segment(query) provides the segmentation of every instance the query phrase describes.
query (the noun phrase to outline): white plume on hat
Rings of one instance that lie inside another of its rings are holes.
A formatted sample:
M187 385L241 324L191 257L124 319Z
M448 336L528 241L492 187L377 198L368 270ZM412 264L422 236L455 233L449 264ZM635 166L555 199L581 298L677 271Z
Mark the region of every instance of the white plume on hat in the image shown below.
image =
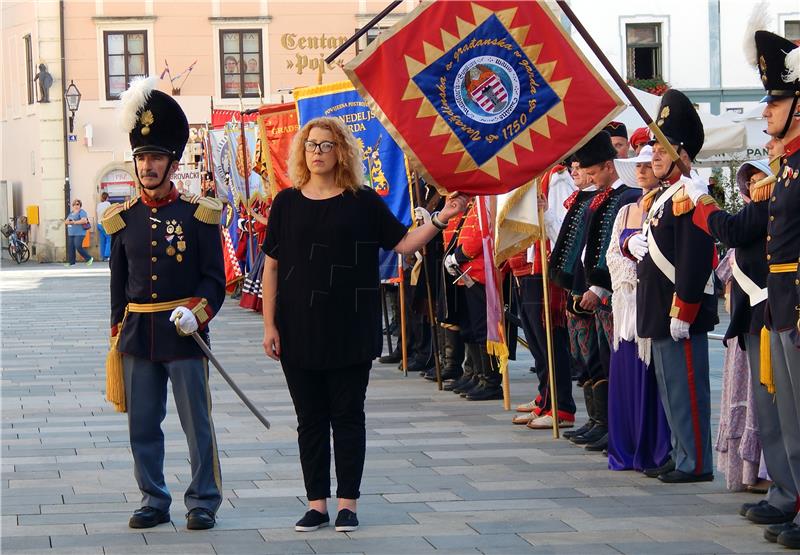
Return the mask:
M758 64L758 56L754 38L755 32L760 30L769 31L771 27L771 16L769 8L769 3L765 0L754 5L749 19L747 25L743 39L743 49L747 63L756 68Z
M800 79L800 46L790 51L785 58L785 64L786 70L782 75L783 82L790 83Z
M136 125L138 112L143 108L159 81L159 78L155 76L149 77L136 77L130 83L129 88L120 95L121 105L121 111L119 115L119 119L120 125L124 131L129 133Z

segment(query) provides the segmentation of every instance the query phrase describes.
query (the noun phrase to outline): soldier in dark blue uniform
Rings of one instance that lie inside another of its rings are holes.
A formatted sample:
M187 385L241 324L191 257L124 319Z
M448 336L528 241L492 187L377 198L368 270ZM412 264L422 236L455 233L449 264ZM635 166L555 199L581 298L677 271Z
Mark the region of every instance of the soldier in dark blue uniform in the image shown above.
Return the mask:
M647 214L643 227L648 252L630 252L637 260L637 335L652 339L654 365L661 398L672 433L672 459L659 469L647 469L644 473L669 483L713 481L710 418L710 389L707 333L718 323L712 276L715 253L713 239L691 221L694 204L684 191L684 184L692 181L682 176L676 162L671 160L662 146L655 142L652 163L654 173L663 183L642 200ZM663 96L656 123L688 167L703 146L704 136L702 124L695 108L682 92L672 89ZM634 238L642 239L636 235L626 241L625 250L629 251Z
M192 479L183 497L187 508L187 529L211 529L222 499L219 462L212 419L207 360L190 334L198 330L207 341L209 320L219 311L225 296L225 278L219 227L221 204L217 199L180 195L170 178L176 169L189 135L188 121L179 105L169 96L155 89L157 77L135 81L122 97L123 122L129 134L141 195L107 210L102 223L112 239L110 295L112 339L122 357L125 394L117 410L127 410L135 476L142 495L142 507L135 511L128 524L133 528L148 528L170 520L171 497L163 478L164 440L161 425L166 413L167 380L171 380L174 398L189 447Z
M767 249L767 230L769 222L769 201L776 180L766 162L753 162L744 164L737 174L740 190L744 189L749 201L738 214L730 214L724 211L698 186L687 187L687 191L696 206L693 217L695 223L714 237L735 250L732 266L733 284L731 290L731 320L724 339L736 339L746 351L750 368L760 440L767 469L772 482L765 499L758 503L744 503L739 513L758 524L773 524L789 522L795 517L797 494L785 448L781 424L773 395L774 388L769 389L761 384L762 359L761 346L763 338L768 349L768 332L764 326L764 312L766 303L768 266L765 256ZM750 175L763 177L747 186L747 180Z
M800 259L800 226L797 221L800 210L800 71L800 48L793 42L767 31L757 31L754 36L758 68L767 93L763 114L767 122L767 134L782 141L784 148L776 174L777 179L764 194L769 199L766 244L766 261L769 267L767 282L768 295L765 322L770 331L771 375L762 376L762 380L774 386L776 403L784 445L794 481L795 492L800 491L800 324L798 317L800 309L800 275L797 270ZM766 539L794 549L800 549L800 514L791 522L769 526L764 532Z

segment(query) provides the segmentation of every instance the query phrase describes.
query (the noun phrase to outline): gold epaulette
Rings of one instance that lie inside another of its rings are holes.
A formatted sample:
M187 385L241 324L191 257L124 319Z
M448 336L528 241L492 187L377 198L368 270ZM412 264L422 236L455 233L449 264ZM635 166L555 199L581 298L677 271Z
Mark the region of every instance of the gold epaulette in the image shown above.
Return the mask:
M712 205L719 206L715 198L708 194L704 194L697 199L697 204L708 205Z
M775 175L769 176L759 181L750 187L749 194L750 197L753 202L760 202L769 200L772 195L776 180Z
M198 205L194 215L196 219L204 223L212 225L218 225L221 220L221 215L223 204L221 200L213 197L202 197L198 195L182 194L180 198L187 202Z
M107 209L103 216L101 223L105 232L110 235L118 232L127 226L126 225L121 213L123 212L131 207L138 201L138 197L135 197L125 202L114 204Z
M689 196L685 193L685 188L681 188L672 198L673 207L673 216L681 216L689 212L694 209L694 204Z
M648 212L650 209L658 192L658 188L654 188L654 189L645 194L642 200L642 208L644 212Z

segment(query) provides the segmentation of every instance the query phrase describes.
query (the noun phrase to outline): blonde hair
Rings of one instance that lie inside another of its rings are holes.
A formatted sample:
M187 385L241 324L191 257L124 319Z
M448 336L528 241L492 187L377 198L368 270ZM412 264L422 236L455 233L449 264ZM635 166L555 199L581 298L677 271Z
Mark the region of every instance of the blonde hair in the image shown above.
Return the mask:
M363 152L357 140L347 126L339 118L319 117L307 122L297 133L293 139L290 149L288 167L290 179L294 188L300 189L309 181L311 174L306 162L305 153L305 144L312 128L320 128L330 131L333 135L334 148L337 158L337 163L335 167L335 182L337 186L350 191L355 192L361 188L364 180L363 169Z

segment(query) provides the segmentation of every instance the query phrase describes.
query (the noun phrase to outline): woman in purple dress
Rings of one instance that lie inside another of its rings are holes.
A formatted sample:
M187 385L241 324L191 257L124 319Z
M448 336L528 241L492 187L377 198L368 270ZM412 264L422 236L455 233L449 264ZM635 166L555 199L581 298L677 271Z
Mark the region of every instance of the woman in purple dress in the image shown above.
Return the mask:
M607 253L607 261L611 276L613 292L612 303L614 328L613 351L611 355L609 385L609 428L608 463L611 470L644 470L660 467L671 457L670 431L659 396L654 371L650 362L650 341L636 337L636 263L622 254L621 246L631 235L640 232L643 215L641 199L635 204L629 204L618 213ZM659 184L651 168L652 148L646 145L636 158L614 160L620 178L627 184L635 184L642 188L645 195Z

